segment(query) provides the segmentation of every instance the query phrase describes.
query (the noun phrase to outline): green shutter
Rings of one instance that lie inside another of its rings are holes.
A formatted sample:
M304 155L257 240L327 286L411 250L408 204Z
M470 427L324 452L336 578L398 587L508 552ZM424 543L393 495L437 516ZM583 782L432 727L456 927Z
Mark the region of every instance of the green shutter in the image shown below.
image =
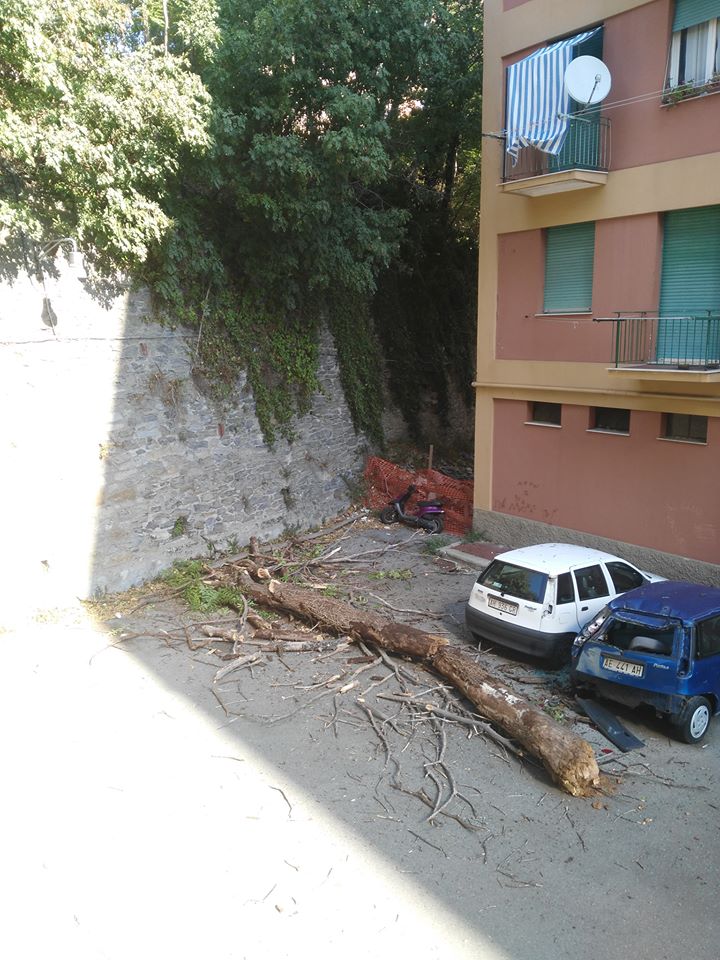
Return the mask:
M546 235L544 313L589 312L592 307L592 290L595 228L594 222L583 223L547 228Z
M720 0L676 0L673 24L673 32L677 31L720 17Z
M677 360L713 361L718 359L718 333L720 309L720 205L672 211L665 214L660 299L660 315L666 317L688 317L697 318L690 321L661 321L658 337L658 359L670 362ZM717 319L707 320L708 312L713 312Z

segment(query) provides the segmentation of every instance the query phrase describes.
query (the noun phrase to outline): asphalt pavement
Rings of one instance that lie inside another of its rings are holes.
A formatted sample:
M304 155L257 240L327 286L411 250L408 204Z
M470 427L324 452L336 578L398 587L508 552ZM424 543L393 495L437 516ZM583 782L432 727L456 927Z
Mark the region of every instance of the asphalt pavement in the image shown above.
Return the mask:
M416 797L421 785L432 797L435 756L427 723L419 716L409 737L384 727L393 762L360 709L364 696L392 689L391 670L371 665L353 691L315 700L334 674L359 669L352 654L311 663L300 656L276 658L220 689L211 682L218 664L207 654L167 640L184 616L176 607L149 605L99 625L80 607L53 612L0 635L4 679L0 708L3 736L2 872L4 889L0 952L13 960L47 957L102 960L185 958L395 958L400 955L445 960L563 960L577 957L717 960L720 929L716 900L720 868L720 722L701 748L675 743L659 720L626 712L622 718L646 746L607 764L607 794L587 800L566 797L539 769L458 725L448 726L445 757L458 793L444 813L429 821L430 809ZM427 626L466 644L461 613L477 568L436 559L404 530L373 530L344 550L400 542L400 549L374 560L370 574L355 573L352 583L398 608L429 611ZM535 666L487 652L484 662L541 704L558 679ZM578 731L611 756L601 735L576 720ZM420 671L418 689L430 698L437 679Z

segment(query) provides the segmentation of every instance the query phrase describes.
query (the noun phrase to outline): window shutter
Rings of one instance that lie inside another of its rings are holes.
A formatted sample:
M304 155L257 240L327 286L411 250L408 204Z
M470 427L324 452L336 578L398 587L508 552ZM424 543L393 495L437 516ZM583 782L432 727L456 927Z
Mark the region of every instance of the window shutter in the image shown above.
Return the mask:
M661 315L702 315L709 310L720 311L720 206L705 207L671 211L665 214L660 305Z
M677 31L720 17L720 0L676 0L673 24L673 32Z
M546 234L544 313L558 313L589 312L592 307L592 291L595 227L594 221L548 228Z
M718 360L718 321L707 320L707 311L720 312L720 206L716 206L670 211L665 214L660 299L660 315L667 317L697 317L695 321L661 320L658 331L658 359L672 361L679 359L706 361Z

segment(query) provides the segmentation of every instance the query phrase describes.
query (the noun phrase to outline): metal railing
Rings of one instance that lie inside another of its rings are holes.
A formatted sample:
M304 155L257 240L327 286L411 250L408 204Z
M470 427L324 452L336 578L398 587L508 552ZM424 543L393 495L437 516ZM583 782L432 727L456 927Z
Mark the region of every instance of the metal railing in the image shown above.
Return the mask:
M702 315L672 316L649 316L644 313L633 315L618 314L613 317L593 318L597 322L613 323L613 363L615 367L646 367L653 368L709 370L720 368L720 317L717 310L708 310Z
M567 136L561 151L555 156L543 152L533 147L522 147L515 165L507 152L503 153L503 182L525 179L576 169L604 172L610 168L610 122L608 118L592 117L570 117Z

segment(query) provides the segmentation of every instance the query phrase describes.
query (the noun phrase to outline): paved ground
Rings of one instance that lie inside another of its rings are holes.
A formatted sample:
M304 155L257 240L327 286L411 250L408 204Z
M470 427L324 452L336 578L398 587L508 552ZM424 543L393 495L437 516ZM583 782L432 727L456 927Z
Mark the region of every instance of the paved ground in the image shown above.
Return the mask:
M286 655L244 672L212 693L217 657L161 638L191 618L175 603L149 604L130 616L119 602L101 612L114 628L148 635L109 647L118 638L79 609L56 614L1 635L4 681L0 709L4 733L2 859L5 893L0 949L6 957L141 958L353 958L406 956L484 960L562 960L573 957L717 960L720 929L716 900L720 859L719 723L702 749L675 743L661 723L625 712L623 720L648 746L605 768L616 773L615 793L594 802L566 797L537 769L459 725L444 725L444 762L459 794L428 824L429 808L414 795L423 789L431 799L450 782L437 765L438 736L427 719L404 722L396 702L376 697L399 689L397 678L385 664L360 663L355 648L322 660L307 654ZM438 619L396 614L469 646L461 615L475 572L425 553L425 535L368 527L342 544L345 555L395 544L394 548L355 570L349 583L370 602L438 614ZM485 650L482 662L569 723L575 719L565 698L564 676ZM372 702L398 723L383 727L391 761L361 707ZM421 700L437 698L437 679L413 666L411 688ZM337 673L356 685L344 693L314 698ZM610 748L601 735L577 723L599 751Z

